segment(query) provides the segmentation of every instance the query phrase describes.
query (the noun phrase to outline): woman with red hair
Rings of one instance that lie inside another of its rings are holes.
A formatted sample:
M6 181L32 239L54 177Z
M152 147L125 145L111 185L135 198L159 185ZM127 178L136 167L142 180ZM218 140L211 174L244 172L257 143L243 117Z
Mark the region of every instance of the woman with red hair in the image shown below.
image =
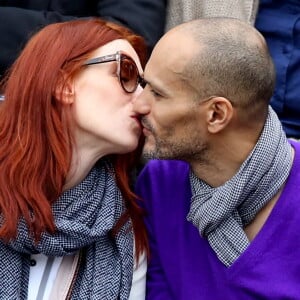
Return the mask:
M128 175L139 158L141 129L138 116L132 111L132 102L141 92L141 74L146 55L146 49L143 39L123 27L97 19L64 22L49 25L32 37L8 73L1 86L6 98L0 105L0 221L0 296L4 299L144 299L147 242L141 211L137 203L137 197L131 192Z

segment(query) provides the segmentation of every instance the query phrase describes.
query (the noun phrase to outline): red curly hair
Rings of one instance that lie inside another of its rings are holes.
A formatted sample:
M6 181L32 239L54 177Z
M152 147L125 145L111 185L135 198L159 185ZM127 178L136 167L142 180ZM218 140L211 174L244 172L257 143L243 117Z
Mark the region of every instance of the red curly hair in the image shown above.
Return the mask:
M72 118L62 102L55 99L55 90L63 78L64 82L75 77L80 70L82 64L94 50L116 39L125 39L134 47L144 67L147 53L144 40L127 29L118 25L99 19L77 20L49 25L44 28L32 37L2 82L1 87L5 94L5 100L0 107L0 207L2 218L0 232L0 238L6 242L16 238L19 219L24 218L32 235L38 240L42 232L47 231L51 233L55 233L55 226L51 208L51 204L57 200L61 193L70 167L74 139L72 135L71 124ZM129 154L112 156L118 185L123 195L127 210L114 227L113 234L116 234L124 223L131 217L136 243L136 251L138 257L145 249L148 253L148 247L145 228L143 223L142 212L138 204L136 195L131 191L129 183L129 174L139 157L141 150L141 144L135 152Z

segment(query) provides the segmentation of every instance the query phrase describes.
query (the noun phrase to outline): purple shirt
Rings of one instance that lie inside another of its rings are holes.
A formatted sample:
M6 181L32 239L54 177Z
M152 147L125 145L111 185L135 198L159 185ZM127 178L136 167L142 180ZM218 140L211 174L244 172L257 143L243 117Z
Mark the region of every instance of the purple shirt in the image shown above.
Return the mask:
M201 237L196 227L186 220L190 205L191 193L189 178L189 167L186 163L177 161L150 161L138 178L137 185L137 192L144 200L145 207L148 213L145 219L149 234L151 255L148 269L147 286L147 299L217 300L258 300L262 299L283 300L300 299L300 143L291 142L296 151L293 167L283 191L266 222L260 231L242 255L228 268L221 263L205 238Z

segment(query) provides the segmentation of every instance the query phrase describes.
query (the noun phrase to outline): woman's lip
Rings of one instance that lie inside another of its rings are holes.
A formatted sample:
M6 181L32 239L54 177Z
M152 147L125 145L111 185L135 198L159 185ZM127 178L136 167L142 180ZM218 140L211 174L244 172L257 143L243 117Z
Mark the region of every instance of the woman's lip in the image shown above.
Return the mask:
M139 117L137 116L131 116L131 118L133 118L135 120L141 130L143 128Z
M141 124L140 120L138 116L133 115L130 117L134 119L140 124Z

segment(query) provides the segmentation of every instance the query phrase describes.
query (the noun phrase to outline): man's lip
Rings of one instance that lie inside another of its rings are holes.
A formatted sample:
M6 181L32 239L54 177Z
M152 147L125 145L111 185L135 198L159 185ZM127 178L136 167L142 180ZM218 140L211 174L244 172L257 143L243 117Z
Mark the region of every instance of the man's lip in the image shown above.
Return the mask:
M149 131L149 129L145 126L143 125L145 124L141 123L143 128Z
M144 127L143 128L143 134L146 136L150 135L152 133L148 128Z
M142 117L141 121L141 125L143 130L144 135L148 135L152 134L151 126L149 129L148 125L147 127L145 123L148 123L146 122L145 121Z
M150 131L148 127L146 126L145 125L142 119L141 122L142 127L149 131Z

